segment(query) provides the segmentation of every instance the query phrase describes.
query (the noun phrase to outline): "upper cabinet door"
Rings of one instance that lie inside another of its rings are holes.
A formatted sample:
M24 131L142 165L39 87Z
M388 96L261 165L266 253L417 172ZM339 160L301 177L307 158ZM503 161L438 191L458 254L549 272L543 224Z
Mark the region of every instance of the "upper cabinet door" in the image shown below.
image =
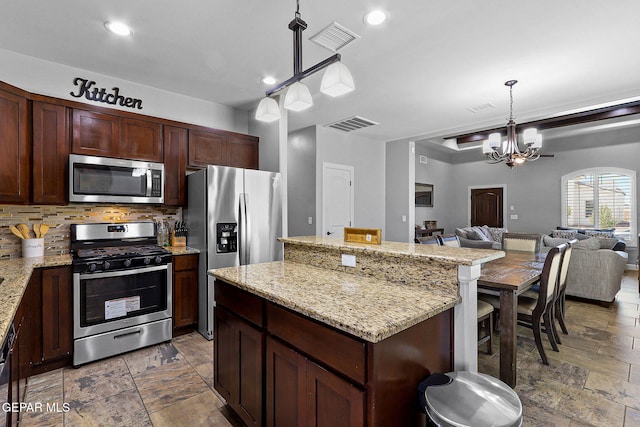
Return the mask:
M258 138L250 136L229 136L227 139L227 165L237 167L251 169L259 169L258 156Z
M30 194L31 158L31 147L29 131L28 108L27 98L8 92L0 91L0 145L2 152L0 156L0 203L28 203Z
M203 167L209 165L227 165L226 158L226 135L217 133L194 130L189 130L188 158L188 166L197 167Z
M187 153L188 133L187 129L170 126L164 126L163 130L164 144L165 187L165 205L181 206L186 204L186 175Z
M73 129L72 152L76 154L80 154L97 156L118 157L119 127L119 117L101 113L74 109L73 112Z
M162 124L152 122L127 118L122 118L120 125L119 157L130 159L142 160L146 160L154 162L163 162Z
M65 204L67 199L68 183L68 157L70 149L70 144L68 134L68 114L66 106L54 105L35 101L32 106L33 121L33 204Z

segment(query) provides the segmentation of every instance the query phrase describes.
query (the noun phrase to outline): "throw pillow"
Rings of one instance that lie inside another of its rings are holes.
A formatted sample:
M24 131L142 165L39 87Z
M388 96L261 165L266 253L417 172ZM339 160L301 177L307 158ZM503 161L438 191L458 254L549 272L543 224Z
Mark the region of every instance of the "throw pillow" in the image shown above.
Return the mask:
M495 242L502 242L502 237L504 233L508 232L508 228L488 227L490 234L491 239Z
M594 237L613 237L613 232L606 231L586 230L585 229L585 233L587 236Z
M551 237L555 238L572 239L576 238L577 232L572 230L553 230L551 233Z
M474 226L471 228L475 231L479 238L479 240L487 241L491 241L491 240L485 233L482 227L478 226Z
M574 248L577 249L592 250L596 250L600 249L600 242L598 238L594 237L588 239L580 241L574 245Z
M468 237L468 232L464 229L460 228L456 228L455 230L455 234L459 237L467 239L470 239L469 235Z
M554 238L548 235L543 235L543 242L544 246L550 247L554 247L568 242L571 239L561 238Z

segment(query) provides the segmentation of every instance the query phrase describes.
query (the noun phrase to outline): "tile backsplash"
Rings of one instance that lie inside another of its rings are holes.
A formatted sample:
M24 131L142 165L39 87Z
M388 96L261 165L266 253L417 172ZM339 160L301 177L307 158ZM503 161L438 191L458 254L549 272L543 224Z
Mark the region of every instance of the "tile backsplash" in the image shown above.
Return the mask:
M70 224L79 223L150 221L162 221L166 220L170 222L182 220L182 208L166 207L154 205L119 205L115 206L107 205L73 204L65 206L35 205L28 206L0 204L0 258L10 258L21 257L21 240L10 232L9 226L25 223L31 230L34 222L44 223L51 227L45 237L45 255L57 255L69 253L70 249Z

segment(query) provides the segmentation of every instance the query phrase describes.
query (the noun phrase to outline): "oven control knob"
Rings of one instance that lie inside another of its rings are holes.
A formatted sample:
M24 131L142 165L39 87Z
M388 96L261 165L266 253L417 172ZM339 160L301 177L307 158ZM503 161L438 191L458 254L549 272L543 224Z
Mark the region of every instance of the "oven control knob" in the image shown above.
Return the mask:
M125 260L124 261L124 266L126 267L130 267L132 263L131 259L127 259Z
M156 256L154 259L154 260L156 264L160 264L162 262L162 258L160 256Z
M109 269L111 265L109 261L104 261L103 264L103 269L105 270Z
M151 260L151 258L145 258L144 260L144 264L146 265L150 264Z
M94 272L97 268L96 264L95 263L91 263L88 265L89 271Z

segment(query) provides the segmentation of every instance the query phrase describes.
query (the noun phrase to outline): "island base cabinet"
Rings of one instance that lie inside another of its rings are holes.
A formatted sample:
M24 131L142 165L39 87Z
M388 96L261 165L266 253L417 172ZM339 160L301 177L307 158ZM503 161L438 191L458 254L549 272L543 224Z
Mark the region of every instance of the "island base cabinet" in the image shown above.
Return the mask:
M262 416L263 408L263 389L264 335L261 331L239 317L228 312L220 306L215 309L214 376L214 388L224 398L226 402L248 426L261 426L263 422Z
M275 339L267 337L267 356L266 425L270 427L281 426L333 427L340 426L364 426L365 391L323 368L294 350Z

